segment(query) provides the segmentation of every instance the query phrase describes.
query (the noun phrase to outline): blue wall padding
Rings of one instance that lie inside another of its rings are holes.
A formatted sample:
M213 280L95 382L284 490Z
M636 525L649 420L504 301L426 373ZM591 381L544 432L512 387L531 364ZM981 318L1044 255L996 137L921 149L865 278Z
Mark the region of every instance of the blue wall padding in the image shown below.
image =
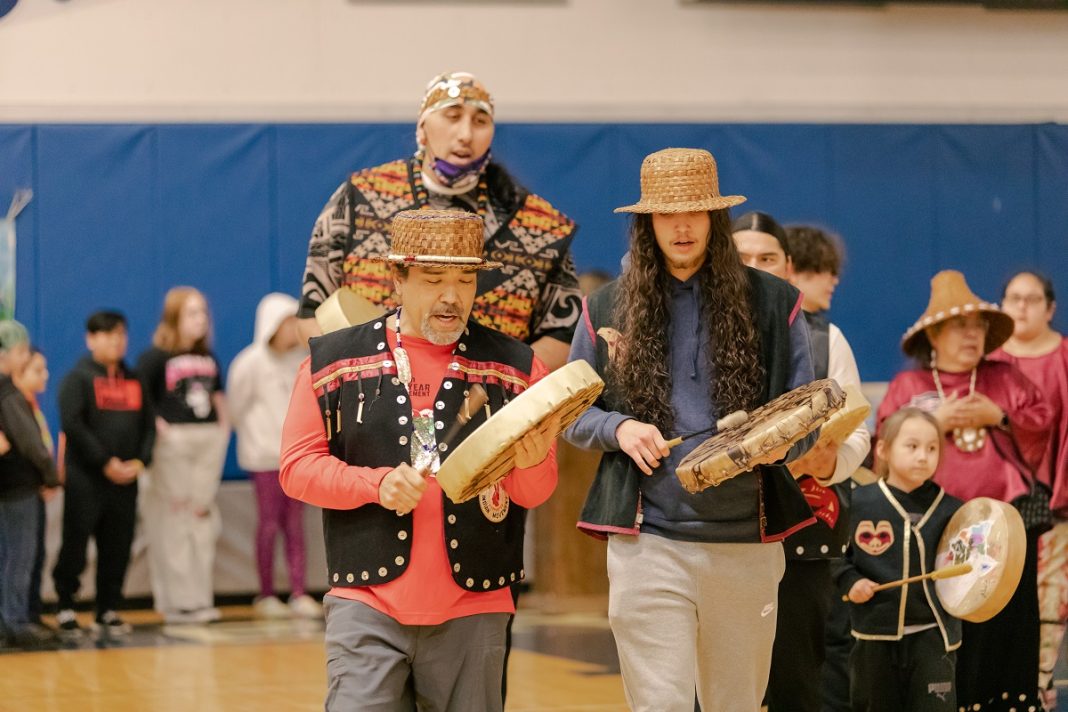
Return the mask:
M929 277L940 268L961 268L979 295L997 301L1004 278L1019 268L1040 268L1068 293L1068 125L898 125L508 124L499 126L493 152L518 178L576 219L582 225L573 249L579 268L616 271L625 247L626 218L611 209L637 200L639 166L644 155L667 146L705 147L718 157L723 192L747 195L750 201L735 210L762 209L788 222L815 222L836 229L846 241L847 263L831 314L852 343L864 380L887 380L906 363L897 346L900 335L926 307ZM54 403L59 380L83 351L83 322L88 312L104 306L121 308L130 317L132 357L147 346L168 287L189 283L207 293L214 314L216 350L225 364L251 339L253 311L261 295L273 289L298 295L309 228L332 191L352 170L408 154L415 147L412 124L165 125L0 125L0 210L5 210L16 187L31 187L36 197L19 219L17 314L49 358L53 381L43 405L54 428L58 426ZM227 471L238 474L232 458Z

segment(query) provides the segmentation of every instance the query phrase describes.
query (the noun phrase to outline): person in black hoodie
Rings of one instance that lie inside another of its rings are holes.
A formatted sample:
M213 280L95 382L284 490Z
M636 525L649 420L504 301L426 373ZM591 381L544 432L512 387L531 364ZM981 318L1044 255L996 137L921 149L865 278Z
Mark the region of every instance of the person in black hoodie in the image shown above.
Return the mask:
M28 596L37 546L38 519L40 515L39 500L42 487L57 487L59 481L54 462L46 446L29 402L13 383L11 375L22 370L30 359L29 339L25 327L13 320L0 321L0 427L12 447L0 459L0 634L20 647L32 648L51 643L52 633L30 620Z
M66 494L64 506L62 544L53 574L60 609L57 618L61 635L72 638L82 634L73 609L81 575L85 567L88 539L92 535L97 546L95 627L112 636L128 633L131 627L116 613L122 601L122 588L130 556L136 515L137 479L150 460L155 432L153 415L143 395L140 381L124 362L128 342L126 318L119 312L101 311L88 317L86 342L90 353L80 360L62 382L59 395L61 425L66 437Z

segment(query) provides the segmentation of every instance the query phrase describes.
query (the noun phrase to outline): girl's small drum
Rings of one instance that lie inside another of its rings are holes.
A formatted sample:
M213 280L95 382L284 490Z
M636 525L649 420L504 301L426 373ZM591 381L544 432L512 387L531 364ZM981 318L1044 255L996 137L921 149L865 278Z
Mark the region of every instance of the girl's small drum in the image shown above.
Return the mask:
M986 497L979 497L968 502L955 513L943 532L939 545L935 566L936 571L957 564L970 563L973 571L964 575L934 582L936 592L947 613L976 624L988 620L1000 612L1013 596L1022 574L1026 552L1026 534L1022 518L1012 505Z

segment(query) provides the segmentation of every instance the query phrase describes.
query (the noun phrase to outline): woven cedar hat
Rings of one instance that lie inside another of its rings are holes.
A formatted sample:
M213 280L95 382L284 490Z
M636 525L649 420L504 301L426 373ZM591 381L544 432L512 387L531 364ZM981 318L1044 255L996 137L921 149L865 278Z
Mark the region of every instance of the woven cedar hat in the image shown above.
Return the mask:
M644 159L641 169L641 198L638 203L618 208L613 212L648 213L674 213L719 210L740 204L747 199L743 196L722 196L719 192L717 168L715 160L709 152L701 149L668 148L651 154Z
M482 218L472 213L441 210L400 211L393 219L391 226L391 252L377 259L393 264L408 266L426 266L482 269L496 269L502 267L502 263L486 261L483 256L484 227Z
M932 348L925 329L957 316L977 313L984 317L989 325L985 338L984 353L988 354L1000 346L1012 336L1015 322L995 304L983 301L970 290L962 273L954 270L945 270L935 275L931 280L931 296L926 310L917 322L906 331L902 339L902 349L908 356L925 358Z

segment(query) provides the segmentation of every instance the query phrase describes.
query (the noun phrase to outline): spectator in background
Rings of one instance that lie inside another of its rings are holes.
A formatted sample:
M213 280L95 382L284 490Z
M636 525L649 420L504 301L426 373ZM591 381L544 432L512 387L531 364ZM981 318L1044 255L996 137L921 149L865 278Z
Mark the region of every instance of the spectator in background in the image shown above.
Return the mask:
M128 634L132 628L117 614L123 602L122 590L130 557L137 512L138 479L151 459L155 429L152 413L144 399L142 385L124 361L128 347L127 322L121 312L101 311L92 314L86 321L86 344L89 352L80 359L62 381L59 397L61 425L65 436L66 491L64 501L62 543L53 574L59 609L57 620L61 637L74 640L82 634L73 606L86 563L88 541L91 536L96 543L96 613L94 627L111 637Z
M1011 363L1040 388L1054 411L1054 420L1046 450L1035 474L1052 488L1051 507L1055 516L1054 528L1040 538L1038 554L1038 591L1041 622L1040 670L1039 675L1040 688L1046 692L1046 708L1055 709L1056 691L1052 684L1053 672L1063 640L1068 609L1068 339L1050 327L1056 307L1053 284L1048 278L1032 272L1025 271L1014 275L1006 285L1002 297L1002 310L1014 320L1014 332L1003 346L990 354L989 359Z
M306 618L320 617L322 607L305 592L305 549L303 531L303 503L286 496L279 482L279 468L282 428L299 366L308 353L298 331L297 300L285 294L273 293L265 296L257 307L253 343L240 352L231 365L227 393L229 408L237 435L238 464L252 475L259 515L256 537L256 560L260 583L260 594L253 605L257 616L269 618L284 617L291 614ZM275 540L279 532L283 533L290 580L290 595L288 608L275 594L273 583Z
M209 623L222 617L213 604L213 566L220 521L215 499L221 478L229 437L229 425L225 405L221 367L210 348L210 319L206 297L193 287L174 287L165 296L162 318L153 337L153 346L141 356L137 366L147 400L156 414L156 440L143 505L154 605L168 623Z
M48 424L38 404L37 396L45 391L49 378L46 358L38 349L30 347L31 356L27 366L19 373L13 374L13 382L30 404L32 411L40 429L43 442L55 461L55 453L54 444ZM42 488L38 505L39 513L37 539L37 545L28 593L28 615L31 622L43 625L41 618L42 606L40 591L45 553L46 514L45 507L46 503L52 500L58 492L58 488ZM63 477L57 463L57 471L61 482Z
M0 425L12 448L0 458L0 635L22 648L36 648L50 645L54 639L53 632L29 620L28 596L37 547L40 511L39 500L42 487L54 488L60 485L54 462L42 437L40 428L29 403L12 381L12 374L21 373L31 359L28 335L24 326L13 320L0 321Z

